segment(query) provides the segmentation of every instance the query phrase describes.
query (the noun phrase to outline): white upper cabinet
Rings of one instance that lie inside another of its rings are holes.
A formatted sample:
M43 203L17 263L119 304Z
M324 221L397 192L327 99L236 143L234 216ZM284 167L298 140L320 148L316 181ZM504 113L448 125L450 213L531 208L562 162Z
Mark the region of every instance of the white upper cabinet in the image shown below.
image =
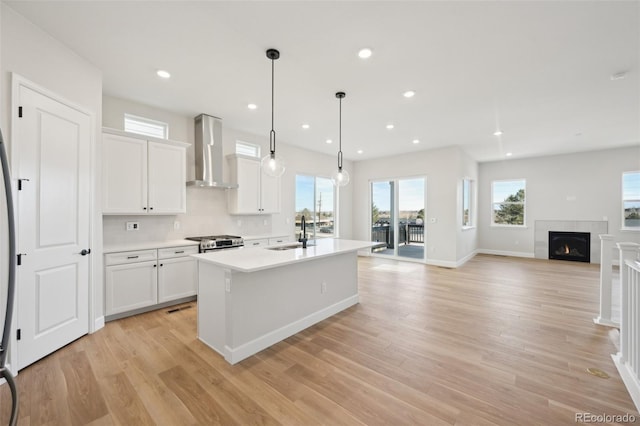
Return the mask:
M176 214L186 212L186 148L188 144L165 141L152 141L109 129L103 133L102 155L103 167L103 214Z
M280 210L280 178L271 177L263 173L261 167L259 159L235 155L228 156L231 182L238 184L238 188L229 190L229 212L232 214L267 214L278 213Z

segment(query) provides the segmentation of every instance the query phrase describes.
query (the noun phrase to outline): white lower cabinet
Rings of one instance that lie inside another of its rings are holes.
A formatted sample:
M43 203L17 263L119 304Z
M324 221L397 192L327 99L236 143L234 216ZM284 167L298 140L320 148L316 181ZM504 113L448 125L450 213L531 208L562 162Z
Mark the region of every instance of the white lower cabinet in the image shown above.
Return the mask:
M109 316L131 312L136 313L143 308L153 309L154 305L167 306L171 301L197 295L197 268L195 259L188 255L198 253L198 246L185 246L165 248L111 253L105 255L105 316Z
M153 305L157 303L157 289L158 277L156 261L143 262L109 266L105 267L106 309L106 315L114 314L133 310Z
M196 295L197 291L197 270L195 258L187 257L179 257L170 259L160 260L158 274L158 303L161 303L185 297Z

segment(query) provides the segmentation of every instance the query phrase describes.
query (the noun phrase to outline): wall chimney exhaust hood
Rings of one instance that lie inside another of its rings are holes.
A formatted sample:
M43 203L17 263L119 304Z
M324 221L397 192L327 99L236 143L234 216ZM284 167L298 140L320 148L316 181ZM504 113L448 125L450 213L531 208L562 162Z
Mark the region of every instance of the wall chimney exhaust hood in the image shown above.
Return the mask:
M195 170L196 180L187 182L188 186L206 187L230 189L234 188L238 188L238 184L224 183L222 177L222 166L223 162L222 149L222 119L205 114L199 114L195 119L195 141L194 145L195 153Z

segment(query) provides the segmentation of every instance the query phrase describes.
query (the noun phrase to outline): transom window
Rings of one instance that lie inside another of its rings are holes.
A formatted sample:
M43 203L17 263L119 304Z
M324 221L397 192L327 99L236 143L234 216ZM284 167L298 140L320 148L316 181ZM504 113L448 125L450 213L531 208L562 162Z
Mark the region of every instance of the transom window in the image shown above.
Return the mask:
M526 180L520 179L518 180L504 180L492 182L492 225L507 226L525 226L525 198Z
M137 116L129 114L125 114L124 119L124 131L162 139L168 139L168 123Z
M240 141L238 139L236 142L236 151L235 149L236 154L258 158L260 158L260 146L252 143Z
M635 172L624 172L622 178L622 195L623 229L640 230L640 171Z

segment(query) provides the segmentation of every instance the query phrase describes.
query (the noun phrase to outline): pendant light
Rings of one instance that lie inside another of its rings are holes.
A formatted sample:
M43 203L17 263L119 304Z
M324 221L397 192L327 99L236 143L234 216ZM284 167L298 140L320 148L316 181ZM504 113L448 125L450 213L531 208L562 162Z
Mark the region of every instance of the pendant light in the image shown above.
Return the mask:
M337 92L335 96L339 99L340 104L339 115L339 141L338 162L338 166L337 170L333 173L332 178L332 182L337 186L347 186L350 180L349 173L343 169L343 156L341 148L341 109L342 99L347 95L343 92Z
M270 153L261 159L261 167L265 174L274 177L278 177L282 176L285 170L285 165L282 158L276 156L276 133L274 129L274 61L280 57L279 51L275 49L269 49L266 51L266 55L271 61L272 75L271 82L271 120L270 143Z

